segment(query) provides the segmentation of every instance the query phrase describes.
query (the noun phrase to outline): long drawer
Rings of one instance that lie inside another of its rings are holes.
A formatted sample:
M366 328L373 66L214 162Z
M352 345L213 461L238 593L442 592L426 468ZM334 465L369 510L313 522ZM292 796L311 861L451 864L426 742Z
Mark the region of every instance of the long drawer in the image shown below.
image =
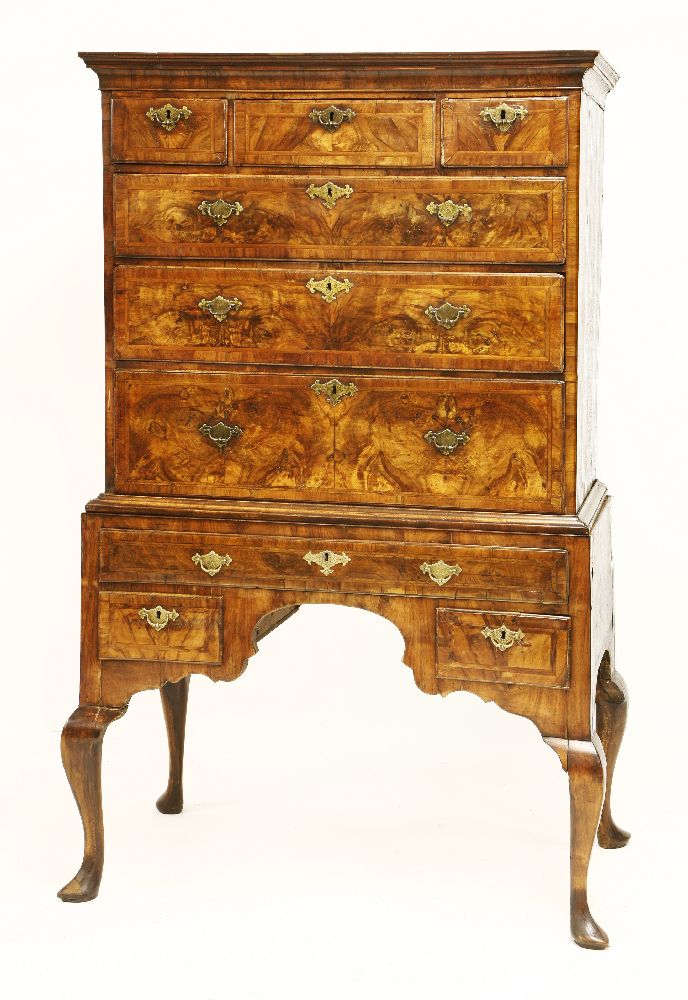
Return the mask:
M560 178L367 177L363 176L338 177L336 183L326 176L287 176L140 174L126 173L115 177L115 248L119 255L177 257L366 260L372 259L477 262L560 262L564 260L564 180Z
M186 584L235 588L258 586L283 589L419 595L513 603L563 604L568 600L568 558L565 550L437 543L401 543L353 540L335 535L325 542L287 536L159 530L146 532L104 527L100 532L99 580L104 583L125 583L135 578L139 584Z
M115 269L115 351L118 358L219 362L272 362L300 365L307 354L309 364L536 372L563 370L563 277L552 274L482 274L454 272L343 270L335 268L161 267L122 264Z
M121 492L185 495L278 497L409 504L455 505L473 509L547 511L562 509L563 383L548 381L363 377L336 379L306 376L123 370L116 375L116 489Z

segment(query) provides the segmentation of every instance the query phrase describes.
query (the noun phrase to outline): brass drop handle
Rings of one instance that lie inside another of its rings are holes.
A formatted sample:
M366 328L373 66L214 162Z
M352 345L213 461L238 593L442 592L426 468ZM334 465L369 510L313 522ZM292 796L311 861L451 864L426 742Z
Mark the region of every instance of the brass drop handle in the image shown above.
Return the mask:
M224 421L220 420L213 424L204 423L199 428L199 432L203 435L208 438L210 442L222 451L227 447L233 438L243 435L243 429L237 425L227 425Z
M420 567L421 572L429 576L431 580L439 586L445 585L452 577L457 576L462 572L462 568L457 564L451 565L441 559L432 563L424 562Z
M521 644L525 638L524 633L519 629L514 631L508 628L504 623L494 628L486 626L481 630L481 635L492 642L493 646L500 651L503 652L510 648L516 643Z
M145 116L152 122L162 127L165 131L169 132L173 131L180 121L188 119L192 113L187 107L177 108L168 103L159 108L150 107Z
M156 631L160 631L165 628L170 621L175 622L179 617L178 612L173 609L169 611L159 605L150 609L143 607L138 612L139 618L143 620Z
M471 311L468 305L464 304L458 306L454 305L447 300L440 306L428 306L425 311L425 315L436 321L440 325L448 330L453 328L459 320L467 317Z
M311 200L318 199L323 202L327 209L332 209L340 198L350 198L353 193L353 188L347 184L343 186L338 185L331 181L318 186L311 183L305 191Z
M443 226L448 227L454 223L460 217L470 221L472 214L472 209L466 202L458 204L450 199L447 199L442 202L431 201L426 207L428 213L437 217Z
M513 124L517 121L522 121L528 113L527 109L520 105L511 106L503 102L493 107L486 107L480 112L480 116L486 123L492 123L499 132L504 133L509 131Z
M243 207L239 201L228 202L221 198L214 200L204 200L198 205L198 209L201 214L211 219L219 227L224 226L232 215L238 215L243 211Z
M198 305L200 309L209 313L217 322L223 322L231 312L235 312L243 306L243 302L240 299L233 297L229 299L218 293L214 298L209 300L204 298L199 301Z
M433 445L444 455L447 456L455 452L460 445L464 445L468 443L470 439L469 435L464 432L455 432L450 428L446 428L440 431L428 430L424 435L424 440Z
M303 559L310 565L317 565L323 575L328 576L332 574L336 566L341 565L347 565L351 560L349 556L345 553L336 553L328 549L314 553L310 551L304 555Z
M201 570L211 577L214 577L224 567L228 566L232 563L232 559L227 555L220 555L213 550L203 555L197 552L192 557L192 562L201 568Z
M350 109L343 110L333 105L321 110L313 109L308 116L310 120L331 132L335 131L345 122L350 122L355 116L355 112Z

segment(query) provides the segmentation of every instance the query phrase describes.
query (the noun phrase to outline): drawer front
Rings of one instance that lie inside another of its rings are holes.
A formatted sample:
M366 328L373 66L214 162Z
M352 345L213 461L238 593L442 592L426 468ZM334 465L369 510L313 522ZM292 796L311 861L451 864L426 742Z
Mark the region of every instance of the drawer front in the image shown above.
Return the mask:
M326 405L310 390L311 379L285 376L269 377L195 373L117 372L117 406L116 481L122 490L200 495L245 495L258 488L264 495L278 489L317 490L333 488L333 408Z
M442 164L449 167L494 166L514 167L533 166L566 166L568 159L568 99L564 97L550 98L510 98L493 97L476 99L447 99L442 102Z
M235 103L235 160L237 164L276 166L345 166L409 168L432 167L435 161L434 134L435 106L433 101L362 100L351 98L316 97L310 100L240 100Z
M122 492L243 497L256 495L390 503L445 505L448 501L470 509L549 511L562 509L563 384L558 382L426 379L374 378L336 379L310 377L127 371L117 373L116 488ZM225 447L218 446L211 438L229 434ZM220 421L225 429L210 430Z
M159 95L152 98L114 98L112 102L111 146L113 162L121 162L203 164L227 164L227 100Z
M221 645L222 607L220 598L159 593L101 592L99 596L98 628L99 640L100 659L165 661L212 664L221 663Z
M565 550L467 545L391 543L332 537L327 540L278 536L168 531L139 532L120 529L101 529L99 578L103 582L126 582L134 578L141 582L239 587L266 586L275 589L333 590L343 592L401 594L509 602L565 603L568 598L568 558ZM329 552L341 558L318 559L318 553Z
M115 351L118 358L221 362L270 362L301 364L307 351L309 364L506 371L561 371L563 366L563 277L555 275L441 273L270 268L169 268L122 265L115 269Z
M526 614L504 614L497 611L468 611L439 608L437 614L437 674L442 678L473 681L497 682L547 688L567 688L569 683L569 652L570 617L538 616Z
M560 262L564 260L564 180L559 178L481 178L416 177L400 178L340 177L334 186L326 176L311 177L234 175L225 177L121 174L115 178L115 252L135 256L185 256L207 258L269 258L430 260L449 261Z

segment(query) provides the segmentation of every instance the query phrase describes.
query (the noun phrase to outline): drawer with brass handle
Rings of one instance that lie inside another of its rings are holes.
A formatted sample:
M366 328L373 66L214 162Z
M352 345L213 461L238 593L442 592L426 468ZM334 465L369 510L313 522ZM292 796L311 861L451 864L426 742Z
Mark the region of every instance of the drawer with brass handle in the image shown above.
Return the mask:
M265 175L171 175L126 173L115 176L115 247L118 255L166 257L306 259L341 260L418 260L460 262L562 262L564 258L564 182L562 178L439 177L423 176L339 178ZM335 186L346 192L336 198Z
M568 556L565 549L437 543L409 543L352 539L336 532L323 538L269 534L265 532L233 534L230 525L213 533L162 529L142 531L103 527L99 534L99 578L102 583L126 583L133 578L151 585L179 584L226 588L242 588L263 585L273 589L336 590L345 592L405 594L452 599L488 600L507 604L533 602L565 607L568 599ZM157 596L154 601L185 615L180 599ZM137 614L142 602L129 604ZM148 594L146 608L154 606ZM182 617L165 631L181 623Z
M221 663L222 635L222 606L220 598L162 593L101 592L99 596L98 623L99 657L105 660L141 660L217 664Z
M446 99L442 101L442 165L450 167L564 167L568 160L568 97L490 98L484 97L479 99Z
M569 642L571 619L565 616L540 616L507 612L440 608L437 612L437 670L439 678L517 684L537 687L564 688L569 687Z
M311 364L533 372L562 371L563 365L564 278L555 274L487 274L446 271L441 274L415 271L329 270L317 265L307 268L273 267L156 267L145 265L119 265L115 270L114 301L115 353L118 358L216 362L220 361L300 363L306 351Z
M350 97L316 97L308 100L238 100L235 104L235 163L240 164L270 166L341 166L409 168L432 167L435 162L435 103L430 100L373 100Z
M549 380L506 380L371 376L319 377L275 374L261 375L215 372L144 371L129 368L116 373L117 426L115 484L118 492L227 497L269 497L347 501L366 496L366 503L445 505L448 501L471 509L552 511L561 509L563 481L563 383Z
M112 158L114 162L216 165L227 163L227 100L218 98L199 98L195 96L165 95L165 98L117 97L112 99L111 142Z

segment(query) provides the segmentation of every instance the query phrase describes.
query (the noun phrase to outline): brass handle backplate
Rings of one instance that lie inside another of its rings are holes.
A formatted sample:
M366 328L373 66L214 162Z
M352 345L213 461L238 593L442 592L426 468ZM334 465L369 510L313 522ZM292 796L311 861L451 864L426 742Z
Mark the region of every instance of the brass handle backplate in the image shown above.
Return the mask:
M503 102L493 107L486 107L480 112L480 116L485 122L493 124L499 132L505 133L510 130L514 122L523 120L528 113L526 108L519 105L511 106Z
M457 204L450 199L447 199L442 202L431 201L426 207L427 212L436 216L445 227L450 227L460 216L470 221L472 213L471 207L466 203Z
M331 406L337 406L345 397L352 396L358 391L357 386L352 382L345 384L335 378L324 382L317 380L311 385L312 390L318 395L324 397Z
M446 584L452 577L457 576L463 571L458 564L453 565L447 564L442 558L433 563L424 562L420 567L421 572L429 576L431 580L439 586Z
M495 628L490 628L486 625L481 631L481 635L492 642L492 643L499 651L504 652L516 643L521 643L525 638L525 634L519 629L514 632L503 623Z
M166 131L171 132L178 124L182 120L188 119L192 113L187 107L177 108L168 103L159 108L150 107L145 116L152 122L160 126Z
M224 421L220 420L213 424L204 423L199 428L200 433L209 439L219 450L223 450L230 443L233 438L243 435L243 429L237 425L227 425Z
M343 110L333 105L321 110L313 109L308 116L310 120L331 132L335 131L345 122L350 122L355 116L355 112L350 109Z
M223 322L231 312L235 312L241 308L244 303L239 299L234 297L229 299L218 293L214 298L209 300L204 298L199 301L198 305L200 309L209 313L217 322Z
M314 278L310 278L306 286L312 294L319 293L325 302L330 303L334 302L340 293L349 293L354 284L348 279L341 281L328 274L325 278L317 280Z
M228 202L221 198L214 200L204 200L197 206L202 215L209 217L217 226L224 226L232 215L238 215L243 211L243 207L239 201Z
M433 319L440 325L448 330L454 327L459 320L467 317L471 311L468 305L463 304L459 306L454 305L447 300L440 306L428 306L425 311L425 315Z
M464 445L468 443L470 439L469 435L464 432L456 432L449 428L446 428L440 431L429 430L424 435L424 439L429 443L433 445L444 455L449 455L456 451L459 445Z
M332 209L340 198L349 198L354 192L351 186L347 184L343 186L338 185L333 182L327 182L319 187L311 183L306 190L307 195L312 199L317 199L321 200L327 209Z
M327 576L331 575L337 565L346 565L351 561L350 557L344 553L336 553L330 550L324 550L316 553L310 551L303 556L304 560L310 565L314 564L318 566L322 574Z
M159 605L151 609L141 608L138 613L139 617L155 630L160 631L165 628L169 621L175 622L179 617L178 611L172 609L170 612Z
M205 554L195 553L192 557L192 562L199 567L212 578L224 567L228 566L232 563L232 559L227 555L220 555L213 550Z

